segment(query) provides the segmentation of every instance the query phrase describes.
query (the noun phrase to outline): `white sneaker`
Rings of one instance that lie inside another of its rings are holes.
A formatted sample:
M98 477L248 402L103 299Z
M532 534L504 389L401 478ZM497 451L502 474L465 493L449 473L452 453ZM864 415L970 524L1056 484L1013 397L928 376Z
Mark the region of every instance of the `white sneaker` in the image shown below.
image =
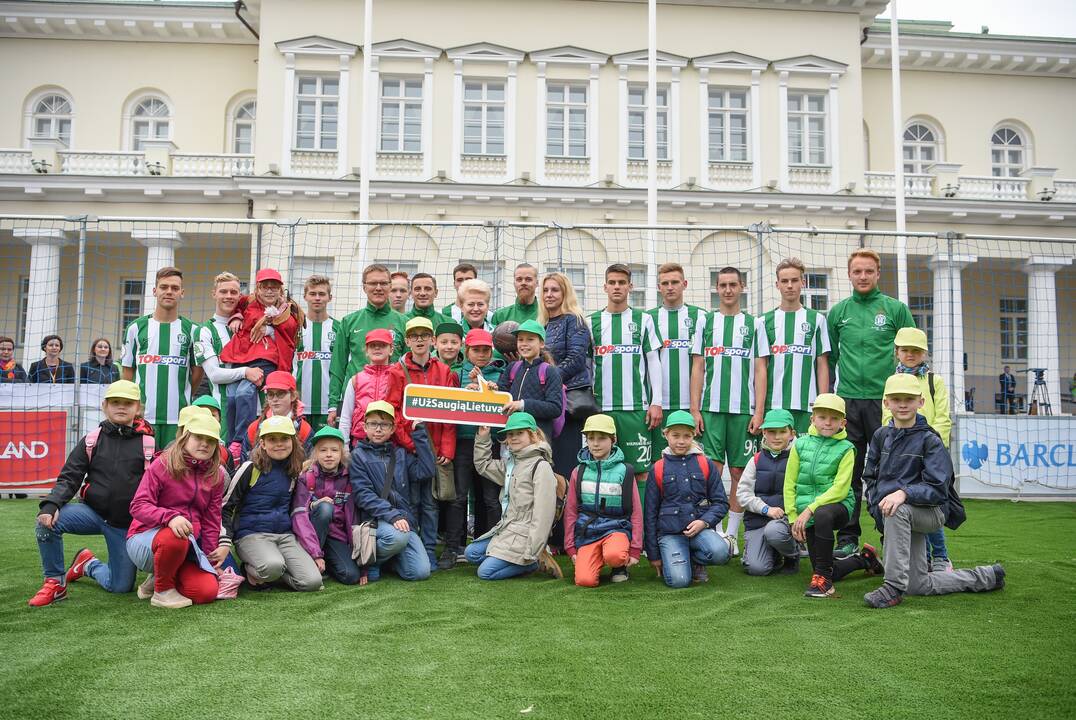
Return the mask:
M142 583L138 585L136 592L139 599L144 600L150 599L154 593L154 575L151 573Z
M175 588L161 592L154 592L150 600L150 604L156 607L171 609L177 609L187 607L193 604L191 599L180 594Z
M721 534L723 538L729 546L729 553L730 557L737 557L740 555L737 540L735 536L724 533Z

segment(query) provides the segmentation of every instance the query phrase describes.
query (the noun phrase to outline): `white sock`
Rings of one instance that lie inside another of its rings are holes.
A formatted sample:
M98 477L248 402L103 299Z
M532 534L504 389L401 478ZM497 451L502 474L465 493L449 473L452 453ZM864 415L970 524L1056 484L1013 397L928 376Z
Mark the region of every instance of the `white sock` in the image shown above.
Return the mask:
M726 534L736 538L738 535L740 526L742 522L743 516L743 512L729 512L727 516L727 525Z

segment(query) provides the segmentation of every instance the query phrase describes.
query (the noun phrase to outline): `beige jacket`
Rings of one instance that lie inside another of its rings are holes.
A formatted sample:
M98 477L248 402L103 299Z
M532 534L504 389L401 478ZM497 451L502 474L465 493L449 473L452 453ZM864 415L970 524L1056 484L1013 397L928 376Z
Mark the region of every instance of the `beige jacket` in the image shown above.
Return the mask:
M488 555L519 565L528 565L537 561L538 554L545 546L555 517L556 499L556 483L551 462L551 449L548 443L542 442L526 448L515 457L508 486L508 503L499 523L479 539L491 538L487 551ZM492 459L491 434L480 434L475 437L474 463L480 474L503 487L506 482L506 461Z

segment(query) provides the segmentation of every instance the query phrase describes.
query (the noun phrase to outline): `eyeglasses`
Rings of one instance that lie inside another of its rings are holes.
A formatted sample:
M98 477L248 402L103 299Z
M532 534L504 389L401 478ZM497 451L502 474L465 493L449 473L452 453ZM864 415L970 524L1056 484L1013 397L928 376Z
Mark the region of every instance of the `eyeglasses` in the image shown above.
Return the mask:
M393 423L377 422L365 422L365 427L369 429L376 430L387 430L393 427Z
M364 284L368 286L379 287L386 287L390 286L390 281L365 281Z
M433 335L429 333L424 333L420 334L416 333L412 333L407 336L408 338L421 341L432 340Z

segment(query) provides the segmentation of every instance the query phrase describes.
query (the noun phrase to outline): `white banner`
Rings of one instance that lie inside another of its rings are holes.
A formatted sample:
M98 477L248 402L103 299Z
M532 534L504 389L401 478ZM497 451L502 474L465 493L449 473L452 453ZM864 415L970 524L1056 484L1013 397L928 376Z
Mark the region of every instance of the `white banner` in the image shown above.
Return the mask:
M1018 495L1034 497L1076 498L1076 418L1069 416L989 416L959 415L957 419L959 489L962 495L973 497L1012 497Z

